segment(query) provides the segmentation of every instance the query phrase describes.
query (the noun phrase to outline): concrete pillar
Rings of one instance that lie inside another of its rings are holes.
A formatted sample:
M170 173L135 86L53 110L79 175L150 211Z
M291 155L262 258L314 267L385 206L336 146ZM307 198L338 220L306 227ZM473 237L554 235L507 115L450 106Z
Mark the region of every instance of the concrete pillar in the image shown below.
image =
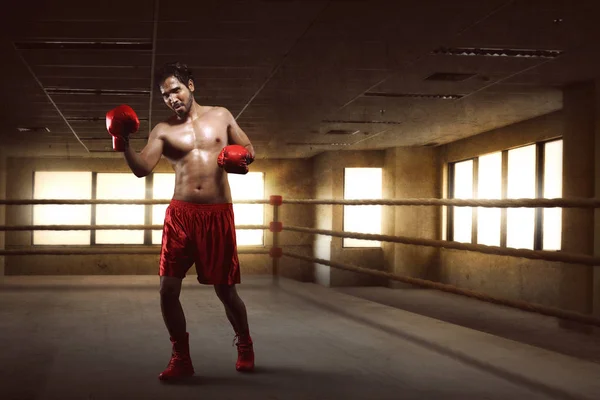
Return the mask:
M395 154L395 198L441 198L441 191L439 156L437 148L397 148ZM429 206L402 206L396 208L395 217L395 235L418 238L437 239L441 238L440 223L442 212L441 207ZM399 275L432 280L439 280L439 256L440 252L438 248L408 245L396 244L395 249L394 272ZM402 284L394 283L392 287L406 287Z
M595 84L595 113L594 117L595 123L595 142L594 146L595 152L595 197L596 199L600 198L600 78L597 78ZM596 316L600 316L600 266L595 266L594 271L593 298L593 314ZM596 209L595 212L594 235L594 256L600 257L600 209Z
M582 82L570 85L564 89L564 111L565 121L563 141L563 198L591 198L595 196L595 147L596 125L594 120L596 97L594 82ZM560 300L561 308L587 313L592 313L593 268L588 266L564 264L563 268L560 291ZM594 254L594 210L588 209L576 209L564 208L562 215L562 251L569 253L586 254L590 255Z
M383 199L396 199L396 148L385 150L385 155L383 175ZM395 235L395 215L396 207L388 206L383 208L383 220L382 233L385 235ZM384 242L382 244L384 260L384 270L388 272L394 272L395 262L395 247L394 243Z
M6 199L6 156L4 150L0 148L0 198ZM0 224L4 226L6 219L5 214L5 210L6 206L0 204ZM0 277L5 276L5 257L0 255ZM5 232L0 230L0 249L5 249Z
M329 199L333 198L333 177L331 153L323 153L315 157L313 170L314 176L316 199ZM332 230L333 224L333 205L316 205L314 227L318 229ZM331 260L331 243L332 237L324 235L315 235L314 250L313 249L314 257L327 260ZM331 267L315 263L314 268L314 282L324 286L330 286L331 280Z

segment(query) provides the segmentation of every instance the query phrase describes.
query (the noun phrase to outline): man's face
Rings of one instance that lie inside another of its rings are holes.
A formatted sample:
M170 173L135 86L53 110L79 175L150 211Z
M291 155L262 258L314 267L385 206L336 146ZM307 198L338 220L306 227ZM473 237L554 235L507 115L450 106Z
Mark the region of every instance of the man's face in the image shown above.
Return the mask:
M194 88L191 80L187 87L175 77L171 76L164 81L160 87L160 88L165 104L176 113L178 117L182 117L188 114L191 109L193 102L193 92Z

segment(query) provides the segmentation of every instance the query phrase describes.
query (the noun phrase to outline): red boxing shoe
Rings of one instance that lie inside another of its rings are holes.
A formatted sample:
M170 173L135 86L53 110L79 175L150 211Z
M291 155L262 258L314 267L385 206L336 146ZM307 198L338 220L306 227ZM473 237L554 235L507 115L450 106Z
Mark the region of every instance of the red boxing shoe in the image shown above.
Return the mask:
M186 338L182 341L176 341L172 338L170 338L173 345L172 355L167 367L159 376L159 380L169 380L191 376L195 373L189 352L189 335L186 331Z
M249 334L245 335L236 334L234 341L237 347L238 353L238 358L236 364L236 370L242 372L251 372L254 368L254 360L253 343L251 338Z

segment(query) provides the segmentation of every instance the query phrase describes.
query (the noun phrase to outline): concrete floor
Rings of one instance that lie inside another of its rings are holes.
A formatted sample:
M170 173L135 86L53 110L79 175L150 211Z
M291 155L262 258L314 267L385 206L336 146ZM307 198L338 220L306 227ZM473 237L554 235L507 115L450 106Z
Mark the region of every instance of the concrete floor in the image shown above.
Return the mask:
M579 358L600 363L600 328L570 322L559 324L557 319L508 307L500 306L466 297L438 291L412 287L400 290L383 287L347 287L334 290L386 305L483 332ZM566 330L561 325L570 326Z
M395 399L600 399L600 363L460 325L401 309L401 303L386 305L382 299L367 299L365 293L348 294L340 290L282 279L278 288L272 287L270 277L245 277L239 291L247 305L256 350L257 370L252 374L239 374L234 368L236 353L232 343L233 336L221 306L211 287L199 286L190 275L185 281L182 300L187 316L196 376L180 384L163 384L155 378L168 362L170 346L160 313L156 276L4 277L0 287L0 366L0 399L57 399ZM402 292L384 292L401 302Z

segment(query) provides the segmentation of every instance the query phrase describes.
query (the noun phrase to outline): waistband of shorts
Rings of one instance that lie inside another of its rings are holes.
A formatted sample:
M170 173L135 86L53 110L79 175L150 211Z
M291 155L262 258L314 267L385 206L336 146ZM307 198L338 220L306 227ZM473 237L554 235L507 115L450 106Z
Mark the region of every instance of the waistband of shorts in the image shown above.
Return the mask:
M232 209L233 205L232 203L197 203L180 200L175 199L171 199L169 206L176 208L180 208L199 211L223 211Z

